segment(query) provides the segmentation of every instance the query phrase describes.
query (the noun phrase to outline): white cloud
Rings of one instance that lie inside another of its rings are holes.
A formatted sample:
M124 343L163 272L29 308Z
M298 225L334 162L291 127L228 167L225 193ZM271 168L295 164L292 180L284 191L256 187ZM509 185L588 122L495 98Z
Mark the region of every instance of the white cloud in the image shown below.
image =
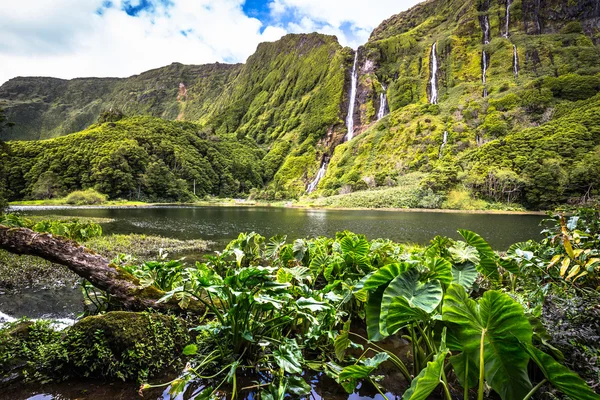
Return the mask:
M355 48L365 43L373 29L386 19L393 15L406 10L423 0L372 0L368 2L361 0L272 0L270 6L274 19L279 21L279 24L293 31L299 28L312 27L316 30L323 33L335 34L342 44ZM286 22L286 17L289 13L300 17L301 21Z
M407 8L418 1L372 0L370 8L357 0L274 0L268 5L273 21L265 28L258 19L247 16L242 10L243 0L171 0L171 5L167 8L158 1L153 12L142 12L136 17L129 16L122 9L122 0L112 0L112 8L103 8L100 14L96 12L103 6L104 0L0 0L0 84L14 76L52 76L62 78L71 78L83 76L128 76L175 62L198 64L216 62L244 62L260 42L277 40L286 33L315 31L337 35L342 44L354 47L365 42L372 29L384 19ZM291 13L293 21L283 18ZM128 2L134 7L140 0Z

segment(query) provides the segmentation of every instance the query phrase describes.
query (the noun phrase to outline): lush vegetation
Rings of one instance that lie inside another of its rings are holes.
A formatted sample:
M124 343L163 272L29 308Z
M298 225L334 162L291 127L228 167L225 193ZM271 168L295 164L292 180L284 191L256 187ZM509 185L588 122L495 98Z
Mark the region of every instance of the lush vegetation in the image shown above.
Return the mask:
M192 299L205 304L206 314L190 319L192 338L186 336L179 319L169 322L110 312L104 316L85 318L61 337L46 332L43 341L30 343L27 339L11 333L15 325L1 331L0 346L13 349L4 355L9 366L21 357L30 357L27 369L43 363L38 375L27 375L29 380L61 379L74 374L144 380L168 366L162 361L179 352L179 359L190 361L180 376L167 384L173 394L183 391L190 382L202 381L202 398L220 398L225 390L234 397L243 392L238 382L250 373L259 382L250 388L264 398L307 395L311 388L306 379L313 374L325 374L350 394L361 384L371 386L383 394L388 389L379 377L384 364L398 369L407 381L403 399L428 398L432 393L445 398L490 398L489 389L503 399L527 399L539 391L555 397L559 391L573 399L595 399L599 397L584 381L596 382L599 376L597 337L564 339L563 332L583 329L594 316L600 282L600 212L596 209L584 209L572 217L555 216L546 221L545 240L516 244L500 256L477 233L461 230L462 241L436 236L427 247L405 246L381 239L367 241L363 236L344 231L331 238L299 239L289 243L284 235L267 239L255 233L241 234L222 251L193 266L164 260L139 264L121 256L120 266L138 279L142 285L167 292L162 300L176 299L184 310ZM139 321L140 334L116 334L128 318L148 319L148 325ZM108 297L97 291L87 293L100 310L115 310ZM409 349L385 349L380 341L400 336L409 342ZM559 315L552 305L557 297L575 302L560 312L578 311L578 317ZM147 335L161 344L146 348ZM587 309L577 299L590 299ZM145 357L153 357L150 370ZM560 316L561 326L551 324Z
M51 140L22 142L10 142L9 154L4 154L7 179L10 199L61 197L77 189L93 189L114 199L165 201L189 201L205 195L233 196L246 193L253 187L262 185L263 179L260 160L264 153L249 141L245 144L233 139L215 135L193 123L174 122L148 117L138 117L96 125L83 132ZM73 199L76 203L88 200Z

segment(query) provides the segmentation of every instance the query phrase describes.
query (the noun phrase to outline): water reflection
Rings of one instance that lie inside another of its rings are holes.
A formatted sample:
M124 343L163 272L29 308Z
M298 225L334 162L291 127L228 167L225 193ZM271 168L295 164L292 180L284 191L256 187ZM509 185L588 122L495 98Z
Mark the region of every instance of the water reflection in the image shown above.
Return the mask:
M183 239L210 239L222 246L242 232L254 231L268 237L283 233L290 239L319 236L332 236L339 231L348 230L365 235L370 239L382 237L399 242L425 244L435 236L440 235L458 238L457 229L469 229L481 234L497 250L506 250L512 243L540 238L539 224L543 217L539 215L515 215L426 212L400 212L369 210L319 210L266 207L153 207L145 208L41 209L22 208L24 214L39 215L63 215L77 217L94 217L109 218L115 220L104 225L105 233L143 233Z

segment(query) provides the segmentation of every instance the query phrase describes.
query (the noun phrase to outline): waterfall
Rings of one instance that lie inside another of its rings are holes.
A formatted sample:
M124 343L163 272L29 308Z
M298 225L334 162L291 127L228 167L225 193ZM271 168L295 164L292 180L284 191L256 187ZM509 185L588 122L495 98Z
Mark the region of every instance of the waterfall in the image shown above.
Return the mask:
M483 30L483 38L484 44L489 44L490 42L490 26L488 14L483 17L483 25L484 23Z
M437 41L432 45L431 54L431 77L430 81L431 89L431 93L430 104L438 104L438 86L437 82L438 62L437 58L436 49Z
M6 314L0 311L0 324L5 323L3 322L10 323L15 322L17 319Z
M518 78L519 72L518 54L516 45L513 45L513 72L515 79Z
M352 72L351 79L351 88L349 101L348 112L346 120L346 125L348 131L346 137L346 141L352 140L354 132L354 110L355 106L356 96L358 77L357 65L358 59L358 49L355 54Z
M308 185L307 189L307 193L309 194L313 192L317 187L320 181L324 176L326 172L327 167L327 163L326 159L324 159L318 172L314 180Z
M439 154L438 158L441 158L443 154L443 149L447 143L448 135L448 131L444 131L443 136L443 140L441 146L440 144Z
M380 106L377 115L377 119L378 121L382 119L386 114L387 116L387 100L386 93L387 87L386 89L385 85L381 84L382 89L382 93L380 95Z
M509 33L510 17L510 8L512 1L513 0L506 0L506 15L505 28L505 32L504 37L507 38L509 37Z
M483 93L483 97L487 97L488 95L487 87L486 86L487 78L486 78L488 66L487 56L485 50L483 50L482 55L482 81L484 88Z

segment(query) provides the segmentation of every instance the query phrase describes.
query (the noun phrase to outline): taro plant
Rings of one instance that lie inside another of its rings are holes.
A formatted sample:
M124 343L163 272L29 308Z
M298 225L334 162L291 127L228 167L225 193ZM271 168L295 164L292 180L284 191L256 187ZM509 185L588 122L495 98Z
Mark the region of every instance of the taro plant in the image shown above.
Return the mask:
M477 386L477 398L482 400L487 384L504 400L529 398L541 386L532 387L527 370L530 361L544 360L554 366L559 365L552 357L533 346L533 329L520 304L506 294L498 291L486 291L478 302L470 298L467 289L472 288L479 276L497 279L507 271L518 272L518 267L512 258L498 256L480 236L470 231L459 231L466 242L451 243L437 238L422 256L405 262L389 264L364 277L354 290L368 292L366 310L368 338L372 343L400 332L412 345L413 370L411 375L405 365L395 362L408 380L413 376L411 387L404 395L403 399L426 399L437 386L442 385L447 399L451 399L445 368L451 368L464 390L464 399L470 398L470 389ZM567 394L579 393L576 398L587 399L595 395L577 375L564 367L552 371L542 368L548 382ZM442 332L447 330L447 346Z

